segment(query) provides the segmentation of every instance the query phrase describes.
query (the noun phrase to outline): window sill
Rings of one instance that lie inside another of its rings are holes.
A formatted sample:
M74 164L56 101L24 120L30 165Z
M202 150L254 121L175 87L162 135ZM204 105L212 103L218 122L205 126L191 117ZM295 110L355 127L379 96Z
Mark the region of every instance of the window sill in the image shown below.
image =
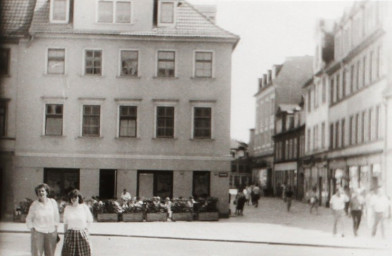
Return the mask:
M175 77L171 77L159 76L153 76L153 79L159 79L168 80L172 80L179 79L179 77L173 76Z
M116 136L115 139L118 140L140 140L141 138L137 136L138 137L127 137L123 136L119 137L121 136Z
M189 140L194 141L207 142L211 142L216 140L213 138L192 138Z
M127 75L129 76L125 75L120 75L115 77L118 79L141 79L141 76L133 76Z
M79 139L102 139L105 137L101 136L79 136L75 138Z
M41 137L48 138L64 138L67 136L63 135L47 135L43 134L42 136L41 134Z
M165 140L169 141L178 140L178 138L176 137L156 137L152 138L152 140L156 140L165 141Z
M67 74L58 74L44 73L43 76L46 77L67 77Z
M91 74L81 74L80 77L91 78L103 78L106 76L95 74L97 75Z
M213 77L198 77L192 76L191 79L194 80L202 80L200 81L207 80L214 80L217 78Z

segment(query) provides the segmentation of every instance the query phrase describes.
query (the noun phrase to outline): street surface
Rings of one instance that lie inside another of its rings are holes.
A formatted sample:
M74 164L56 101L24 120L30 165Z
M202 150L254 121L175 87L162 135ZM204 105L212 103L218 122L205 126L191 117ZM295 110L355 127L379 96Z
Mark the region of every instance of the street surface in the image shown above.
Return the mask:
M315 255L319 256L328 255L344 256L379 255L390 255L392 251L391 243L392 239L390 219L386 222L387 236L383 240L378 233L376 238L371 238L369 229L364 218L359 231L359 237L353 237L352 232L352 222L348 216L345 220L345 237L332 237L332 217L329 209L323 207L319 209L319 214L310 214L308 205L294 201L292 211L288 213L282 200L275 198L261 198L258 209L247 205L244 211L244 216L232 217L228 219L222 219L217 222L172 222L112 223L93 223L90 229L91 237L95 256L106 255L192 255L196 256L205 255L222 255L227 256L234 255ZM0 226L0 256L14 256L30 255L30 236L24 223L2 222ZM61 234L61 241L58 245L56 255L60 255L63 238Z

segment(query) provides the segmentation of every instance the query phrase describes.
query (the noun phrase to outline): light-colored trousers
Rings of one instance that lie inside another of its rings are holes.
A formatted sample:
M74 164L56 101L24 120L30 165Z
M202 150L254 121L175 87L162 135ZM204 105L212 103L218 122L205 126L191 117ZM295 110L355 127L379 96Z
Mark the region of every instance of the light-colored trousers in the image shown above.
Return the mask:
M32 256L43 256L41 255L50 256L54 256L55 254L56 245L57 241L57 231L52 233L43 233L39 232L34 229L31 232L31 250Z

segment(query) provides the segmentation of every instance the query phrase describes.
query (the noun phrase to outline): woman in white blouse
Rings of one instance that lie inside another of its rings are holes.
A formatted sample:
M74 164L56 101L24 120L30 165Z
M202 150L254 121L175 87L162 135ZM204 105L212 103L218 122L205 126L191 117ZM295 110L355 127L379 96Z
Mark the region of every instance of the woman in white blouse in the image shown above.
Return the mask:
M89 224L93 222L93 217L90 210L87 205L84 204L81 193L77 189L73 189L68 195L70 205L67 205L64 211L64 242L62 250L62 256L91 256L91 248L89 239L88 234L88 228Z
M42 256L44 252L46 256L54 256L55 252L57 236L57 228L59 224L59 214L57 202L53 199L47 197L51 188L47 184L43 183L35 187L35 192L39 200L35 200L30 207L26 220L27 227L31 230L31 250L32 256Z

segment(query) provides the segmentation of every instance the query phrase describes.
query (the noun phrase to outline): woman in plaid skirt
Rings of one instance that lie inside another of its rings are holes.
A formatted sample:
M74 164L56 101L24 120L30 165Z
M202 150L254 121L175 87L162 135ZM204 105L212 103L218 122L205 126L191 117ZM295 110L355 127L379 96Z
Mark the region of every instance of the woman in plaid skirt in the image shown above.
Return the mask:
M67 205L64 211L64 232L65 232L63 248L62 249L62 256L91 256L91 248L88 233L88 225L93 222L93 218L90 210L87 205L84 204L81 193L76 189L68 193L70 205Z

